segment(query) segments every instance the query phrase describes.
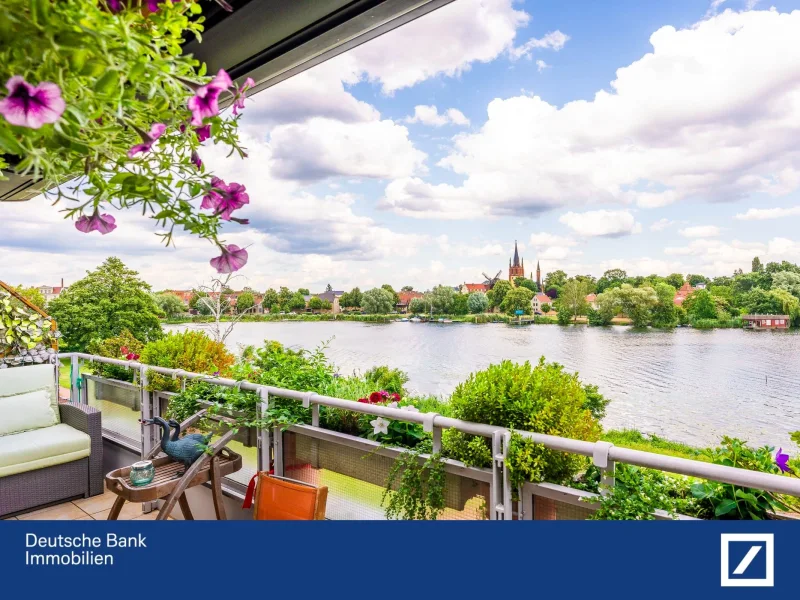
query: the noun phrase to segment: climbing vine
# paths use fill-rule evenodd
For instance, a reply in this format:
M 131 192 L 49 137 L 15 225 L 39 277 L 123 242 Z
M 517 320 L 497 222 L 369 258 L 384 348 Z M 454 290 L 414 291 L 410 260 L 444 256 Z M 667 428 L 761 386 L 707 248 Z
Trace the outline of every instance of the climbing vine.
M 422 444 L 421 446 L 403 453 L 396 459 L 387 476 L 386 487 L 382 499 L 387 519 L 420 520 L 435 520 L 440 516 L 445 506 L 445 475 L 444 464 L 439 453 L 431 454 L 423 461 L 421 456 L 425 450 L 430 450 L 430 444 Z

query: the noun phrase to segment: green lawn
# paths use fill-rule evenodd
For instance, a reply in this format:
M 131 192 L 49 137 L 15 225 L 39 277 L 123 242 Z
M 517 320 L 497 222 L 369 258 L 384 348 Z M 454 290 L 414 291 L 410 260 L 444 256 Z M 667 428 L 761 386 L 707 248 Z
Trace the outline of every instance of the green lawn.
M 708 461 L 706 457 L 701 454 L 702 449 L 685 444 L 664 439 L 654 435 L 645 437 L 639 430 L 629 429 L 607 431 L 601 436 L 602 440 L 610 442 L 619 447 L 652 452 L 659 454 L 703 461 Z

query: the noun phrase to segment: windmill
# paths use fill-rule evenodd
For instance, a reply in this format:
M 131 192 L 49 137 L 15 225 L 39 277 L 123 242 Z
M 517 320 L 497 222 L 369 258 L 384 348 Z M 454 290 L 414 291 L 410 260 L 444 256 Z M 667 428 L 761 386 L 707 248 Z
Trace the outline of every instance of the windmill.
M 489 277 L 484 271 L 482 274 L 485 279 L 485 285 L 489 288 L 487 289 L 492 289 L 500 278 L 502 273 L 502 269 L 493 277 Z

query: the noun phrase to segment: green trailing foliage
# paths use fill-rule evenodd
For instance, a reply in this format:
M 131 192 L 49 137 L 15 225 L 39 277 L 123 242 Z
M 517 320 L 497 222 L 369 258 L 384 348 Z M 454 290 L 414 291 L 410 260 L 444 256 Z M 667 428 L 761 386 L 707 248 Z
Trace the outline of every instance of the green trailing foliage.
M 444 465 L 439 454 L 432 454 L 426 457 L 422 456 L 423 452 L 430 452 L 430 446 L 426 447 L 421 446 L 402 453 L 395 461 L 387 477 L 386 487 L 382 499 L 387 519 L 422 520 L 436 520 L 445 509 L 445 474 Z
M 15 298 L 7 291 L 0 289 L 0 365 L 13 366 L 46 362 L 50 354 L 48 350 L 53 340 L 58 339 L 60 333 L 51 331 L 52 318 L 43 316 L 29 308 Z

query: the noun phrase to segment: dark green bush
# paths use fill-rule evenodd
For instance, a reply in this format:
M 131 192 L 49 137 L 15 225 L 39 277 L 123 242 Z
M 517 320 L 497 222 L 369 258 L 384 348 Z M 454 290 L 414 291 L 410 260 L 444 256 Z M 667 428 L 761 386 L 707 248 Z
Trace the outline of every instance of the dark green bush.
M 404 386 L 408 381 L 408 375 L 403 371 L 399 369 L 394 369 L 384 365 L 374 367 L 366 372 L 364 376 L 367 382 L 373 385 L 375 391 L 383 390 L 392 393 L 396 393 L 402 396 L 407 394 Z
M 129 330 L 123 329 L 118 336 L 113 337 L 102 340 L 92 340 L 87 347 L 88 353 L 110 358 L 124 359 L 121 349 L 126 348 L 129 352 L 137 355 L 141 354 L 144 344 L 135 338 Z M 96 362 L 88 364 L 92 373 L 100 377 L 129 382 L 133 382 L 137 372 L 125 367 Z

